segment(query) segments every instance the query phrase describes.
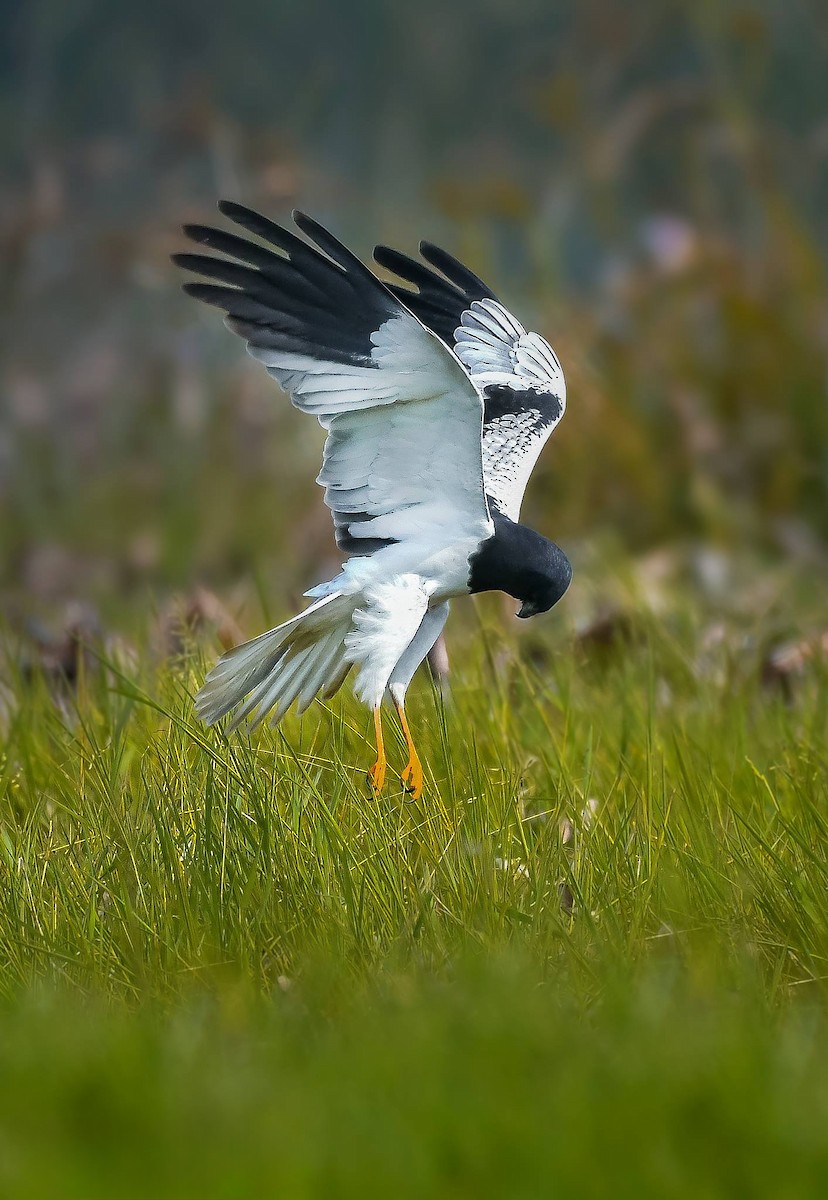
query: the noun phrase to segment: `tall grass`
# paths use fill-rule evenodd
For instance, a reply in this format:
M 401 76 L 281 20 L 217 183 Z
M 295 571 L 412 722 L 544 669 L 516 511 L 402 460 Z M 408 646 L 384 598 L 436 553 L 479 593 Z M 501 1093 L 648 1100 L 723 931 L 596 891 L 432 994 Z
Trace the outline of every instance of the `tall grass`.
M 296 976 L 310 960 L 334 955 L 357 976 L 390 960 L 439 968 L 460 951 L 519 945 L 533 953 L 542 975 L 563 970 L 588 980 L 596 951 L 635 962 L 666 942 L 687 954 L 699 943 L 723 968 L 754 955 L 773 994 L 824 975 L 826 850 L 825 690 L 813 680 L 793 708 L 759 691 L 753 666 L 717 679 L 699 675 L 685 639 L 652 625 L 610 663 L 596 666 L 570 643 L 528 647 L 543 663 L 535 666 L 507 641 L 499 662 L 471 648 L 446 701 L 423 685 L 413 702 L 412 715 L 429 772 L 425 796 L 415 804 L 394 781 L 378 799 L 369 794 L 364 773 L 373 756 L 366 713 L 348 699 L 247 739 L 196 726 L 189 703 L 194 681 L 191 661 L 134 678 L 115 666 L 82 679 L 61 715 L 43 684 L 29 689 L 14 716 L 4 765 L 2 920 L 6 989 L 40 978 L 61 977 L 120 996 L 177 993 L 195 973 L 231 967 L 267 989 L 278 975 Z M 504 634 L 492 625 L 483 650 Z
M 693 608 L 662 622 L 640 617 L 630 639 L 598 658 L 554 626 L 519 641 L 486 609 L 445 698 L 424 682 L 412 699 L 411 714 L 428 770 L 425 797 L 415 804 L 393 783 L 375 799 L 364 781 L 372 756 L 367 713 L 347 698 L 247 739 L 196 726 L 189 701 L 203 662 L 195 644 L 176 662 L 136 669 L 110 662 L 84 673 L 58 704 L 45 679 L 18 679 L 2 764 L 0 974 L 4 998 L 0 1046 L 0 1179 L 8 1195 L 98 1196 L 367 1195 L 538 1195 L 554 1183 L 568 1194 L 662 1196 L 817 1195 L 826 1171 L 825 982 L 828 957 L 828 776 L 825 751 L 828 681 L 816 662 L 790 701 L 762 689 L 755 650 L 727 651 L 712 664 Z M 405 760 L 388 720 L 392 758 Z

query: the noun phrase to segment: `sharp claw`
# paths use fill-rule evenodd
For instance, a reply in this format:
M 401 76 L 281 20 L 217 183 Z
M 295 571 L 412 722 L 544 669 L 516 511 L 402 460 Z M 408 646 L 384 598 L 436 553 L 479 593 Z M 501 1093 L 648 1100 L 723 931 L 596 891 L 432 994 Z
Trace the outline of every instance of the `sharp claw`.
M 419 760 L 411 759 L 401 774 L 401 778 L 406 791 L 411 795 L 414 800 L 418 800 L 422 797 L 424 779 L 423 778 L 423 770 Z
M 402 702 L 394 701 L 409 751 L 409 760 L 401 775 L 402 782 L 406 790 L 415 800 L 419 800 L 422 794 L 424 781 L 422 765 L 412 739 Z
M 385 781 L 386 767 L 385 762 L 378 760 L 366 775 L 370 786 L 374 794 L 378 794 L 384 786 Z

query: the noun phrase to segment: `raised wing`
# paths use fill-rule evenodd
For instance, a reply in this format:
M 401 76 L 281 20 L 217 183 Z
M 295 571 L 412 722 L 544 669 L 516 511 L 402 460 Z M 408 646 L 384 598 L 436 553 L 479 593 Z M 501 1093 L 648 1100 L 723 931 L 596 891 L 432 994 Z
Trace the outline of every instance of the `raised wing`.
M 552 348 L 539 334 L 527 332 L 478 277 L 446 252 L 424 241 L 419 250 L 430 267 L 397 251 L 380 245 L 374 252 L 375 261 L 417 289 L 391 284 L 388 289 L 456 354 L 484 399 L 483 466 L 486 494 L 500 513 L 518 521 L 526 485 L 542 448 L 565 411 L 566 391 L 562 368 Z
M 483 410 L 480 397 L 454 353 L 409 312 L 375 275 L 321 226 L 300 212 L 293 219 L 310 243 L 239 204 L 221 202 L 221 213 L 269 245 L 198 224 L 184 227 L 189 238 L 223 255 L 177 254 L 173 261 L 213 282 L 185 283 L 186 292 L 225 311 L 229 327 L 246 339 L 248 350 L 289 393 L 296 408 L 315 415 L 328 433 L 319 481 L 325 488 L 325 501 L 332 511 L 338 546 L 348 554 L 367 555 L 391 543 L 416 538 L 431 542 L 443 532 L 455 537 L 491 535 L 492 527 L 484 492 L 481 440 Z

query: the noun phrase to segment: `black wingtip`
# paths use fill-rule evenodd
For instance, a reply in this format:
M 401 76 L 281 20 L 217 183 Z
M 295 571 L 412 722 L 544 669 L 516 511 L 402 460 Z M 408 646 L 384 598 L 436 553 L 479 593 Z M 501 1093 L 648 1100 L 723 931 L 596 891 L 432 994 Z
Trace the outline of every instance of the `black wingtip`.
M 374 246 L 372 253 L 372 259 L 380 265 L 386 266 L 386 260 L 391 261 L 401 253 L 383 244 L 378 244 Z
M 199 245 L 207 246 L 212 248 L 216 241 L 222 237 L 222 232 L 211 227 L 199 224 L 190 223 L 183 226 L 183 232 L 189 241 L 193 242 Z
M 288 230 L 246 206 L 234 201 L 221 199 L 217 206 L 222 215 L 253 232 L 266 236 L 268 232 L 277 233 L 288 238 L 292 236 Z M 332 237 L 326 229 L 302 210 L 295 208 L 291 214 L 294 223 L 300 231 L 317 243 L 319 237 Z
M 314 235 L 322 234 L 330 236 L 327 230 L 311 217 L 300 209 L 294 208 L 292 211 L 291 216 L 294 223 L 303 233 L 315 240 Z
M 217 201 L 217 207 L 221 214 L 231 220 L 238 222 L 250 217 L 257 218 L 259 215 L 252 210 L 241 204 L 235 201 L 224 199 Z
M 447 251 L 427 240 L 422 240 L 419 245 L 419 251 L 424 260 L 441 272 L 446 278 L 469 294 L 478 293 L 477 298 L 497 299 L 482 279 Z
M 463 265 L 456 259 L 441 247 L 427 239 L 421 239 L 418 248 L 422 257 L 433 265 L 438 265 L 434 260 L 443 261 L 449 260 L 455 262 L 459 266 Z
M 443 249 L 427 239 L 421 239 L 418 245 L 418 249 L 421 256 L 431 267 L 436 269 L 458 286 L 454 273 L 446 269 L 447 265 L 457 267 L 471 275 L 461 263 Z
M 359 257 L 346 247 L 342 241 L 318 222 L 297 208 L 292 215 L 297 228 L 320 250 L 347 273 L 369 278 L 378 288 L 384 287 Z

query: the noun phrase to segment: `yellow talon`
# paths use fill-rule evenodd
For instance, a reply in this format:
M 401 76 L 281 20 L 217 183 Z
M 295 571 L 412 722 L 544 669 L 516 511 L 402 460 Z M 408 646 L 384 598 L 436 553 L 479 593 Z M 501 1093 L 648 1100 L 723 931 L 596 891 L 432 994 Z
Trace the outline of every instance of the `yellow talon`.
M 419 800 L 422 795 L 424 783 L 424 775 L 422 765 L 411 735 L 404 710 L 403 705 L 395 700 L 395 705 L 409 752 L 409 760 L 401 775 L 402 782 L 414 800 Z
M 374 793 L 380 792 L 384 786 L 387 762 L 385 753 L 380 708 L 378 707 L 373 710 L 377 747 L 377 760 L 368 773 L 369 782 Z
M 423 767 L 418 757 L 414 751 L 411 758 L 401 774 L 403 784 L 414 800 L 419 800 L 422 795 L 424 783 Z

